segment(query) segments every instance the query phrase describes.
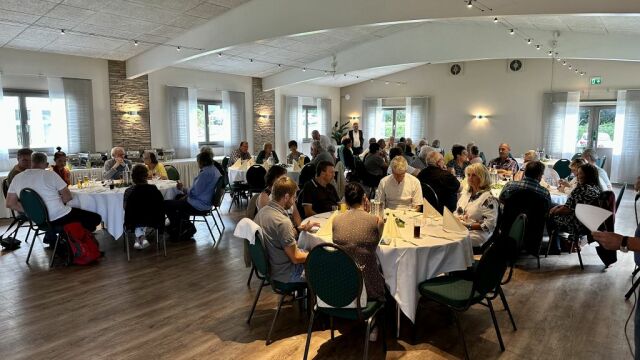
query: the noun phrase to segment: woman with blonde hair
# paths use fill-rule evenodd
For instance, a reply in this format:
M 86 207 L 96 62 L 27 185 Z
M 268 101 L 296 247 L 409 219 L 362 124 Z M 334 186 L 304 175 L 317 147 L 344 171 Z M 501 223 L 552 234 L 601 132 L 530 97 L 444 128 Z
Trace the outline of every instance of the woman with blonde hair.
M 469 235 L 475 252 L 480 253 L 480 249 L 483 245 L 492 235 L 496 228 L 499 208 L 499 202 L 491 193 L 491 181 L 488 169 L 483 164 L 470 164 L 465 170 L 467 185 L 462 192 L 457 204 L 457 215 L 463 222 L 469 231 Z

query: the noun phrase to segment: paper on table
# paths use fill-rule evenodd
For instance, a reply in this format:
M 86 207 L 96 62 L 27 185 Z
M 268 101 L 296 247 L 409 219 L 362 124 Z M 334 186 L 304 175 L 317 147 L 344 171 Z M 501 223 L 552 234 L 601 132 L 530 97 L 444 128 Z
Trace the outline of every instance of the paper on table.
M 576 216 L 579 221 L 591 231 L 596 231 L 605 220 L 611 216 L 612 212 L 602 208 L 590 205 L 584 204 L 577 204 L 575 211 Z
M 399 231 L 396 221 L 396 217 L 391 212 L 387 217 L 381 238 L 383 244 L 387 245 L 391 244 L 392 239 L 396 239 L 401 237 Z
M 467 229 L 458 218 L 455 217 L 447 207 L 444 207 L 443 226 L 443 230 L 449 232 L 466 233 Z
M 423 199 L 423 217 L 426 218 L 430 217 L 433 218 L 437 218 L 441 217 L 441 214 L 425 199 Z
M 241 166 L 241 159 L 239 159 L 230 167 L 234 169 L 239 169 Z
M 323 224 L 321 226 L 316 235 L 322 237 L 327 236 L 332 237 L 332 225 L 334 217 L 338 214 L 338 211 L 334 211 L 329 217 L 327 221 Z

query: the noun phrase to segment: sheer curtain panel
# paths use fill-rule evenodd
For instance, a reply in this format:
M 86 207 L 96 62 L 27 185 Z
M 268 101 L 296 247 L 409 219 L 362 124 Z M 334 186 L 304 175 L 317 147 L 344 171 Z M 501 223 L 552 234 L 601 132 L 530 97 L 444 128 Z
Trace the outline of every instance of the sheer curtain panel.
M 334 125 L 331 116 L 331 99 L 317 99 L 317 104 L 318 114 L 320 121 L 320 133 L 327 136 L 332 140 L 332 133 Z
M 189 92 L 187 88 L 183 87 L 166 86 L 166 103 L 170 137 L 170 142 L 175 152 L 175 158 L 191 158 L 189 112 Z
M 86 152 L 95 152 L 94 122 L 93 113 L 92 84 L 91 80 L 63 78 L 62 80 L 64 95 L 64 100 L 66 113 L 67 145 L 67 152 L 71 153 Z M 62 134 L 62 132 L 54 138 L 59 139 Z M 52 98 L 52 107 L 54 102 L 58 100 Z
M 9 143 L 11 133 L 10 129 L 15 129 L 15 125 L 12 127 L 11 121 L 13 120 L 4 102 L 3 89 L 2 79 L 2 75 L 0 72 L 0 124 L 2 129 L 3 129 L 0 133 L 0 171 L 5 171 L 11 168 L 9 161 L 8 149 L 5 144 Z
M 419 140 L 425 137 L 426 131 L 427 120 L 426 116 L 428 99 L 424 97 L 406 97 L 406 123 L 405 132 L 406 136 L 412 139 L 416 145 L 419 141 Z
M 286 144 L 291 140 L 297 141 L 300 148 L 302 144 L 302 137 L 300 136 L 298 120 L 301 116 L 300 115 L 301 106 L 300 105 L 301 101 L 300 101 L 299 97 L 289 96 L 283 96 L 284 106 L 284 134 L 283 143 Z
M 58 146 L 62 147 L 64 152 L 74 153 L 69 148 L 69 138 L 68 140 L 69 131 L 67 115 L 68 115 L 65 92 L 64 86 L 65 86 L 63 78 L 55 78 L 49 77 L 47 80 L 48 91 L 49 95 L 51 123 L 50 131 L 56 133 L 48 137 L 51 139 L 56 139 L 55 143 L 48 144 L 52 149 Z
M 239 146 L 240 142 L 246 140 L 245 111 L 245 96 L 244 92 L 228 91 L 222 91 L 222 105 L 226 116 L 230 125 L 229 129 L 230 133 L 227 141 L 225 141 L 225 153 L 228 154 Z
M 633 184 L 640 173 L 640 90 L 623 90 L 618 92 L 615 121 L 613 158 L 611 164 L 611 178 L 612 182 Z
M 567 93 L 550 93 L 544 94 L 543 106 L 543 140 L 542 145 L 549 156 L 553 158 L 560 158 L 571 159 L 575 151 L 575 146 L 577 139 L 579 115 L 580 92 L 569 92 Z

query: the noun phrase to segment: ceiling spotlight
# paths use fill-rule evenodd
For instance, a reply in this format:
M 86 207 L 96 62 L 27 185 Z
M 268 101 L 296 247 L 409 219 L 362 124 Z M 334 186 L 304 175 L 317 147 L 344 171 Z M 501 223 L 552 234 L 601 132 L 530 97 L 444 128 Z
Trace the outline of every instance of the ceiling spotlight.
M 277 65 L 279 68 L 282 67 L 282 64 L 277 64 Z
M 137 40 L 134 40 L 134 46 L 138 46 L 139 44 Z
M 527 44 L 531 44 L 532 43 L 532 39 L 528 38 L 530 39 L 527 39 Z
M 581 71 L 583 72 L 580 72 L 580 75 L 583 76 L 585 75 L 585 72 Z
M 302 71 L 305 72 L 306 72 L 307 69 L 306 68 L 302 68 Z
M 342 76 L 347 77 L 347 74 L 346 73 Z
M 568 69 L 572 69 L 572 65 L 570 65 L 569 64 Z
M 389 81 L 385 81 L 385 85 L 389 85 Z
M 327 73 L 329 72 L 325 71 L 323 73 L 325 76 L 329 74 Z
M 551 56 L 553 55 L 553 52 L 552 51 L 548 51 L 548 55 Z
M 218 53 L 218 57 L 220 58 L 224 55 L 221 53 L 222 52 Z
M 180 52 L 181 51 L 181 47 L 179 45 L 176 49 L 176 51 Z
M 514 35 L 515 34 L 515 30 L 514 29 L 510 29 L 509 32 L 510 35 Z
M 562 65 L 566 66 L 567 64 L 567 62 L 563 60 L 562 63 Z
M 535 48 L 536 46 L 536 50 L 540 50 L 541 49 L 541 45 L 536 45 Z
M 65 35 L 65 30 L 63 29 L 61 29 L 61 35 Z
M 251 58 L 251 59 L 248 60 L 251 62 L 251 63 L 255 61 Z
M 576 71 L 574 72 L 579 73 L 579 70 L 577 69 L 574 70 Z
M 375 81 L 372 79 L 371 78 L 370 83 L 373 83 Z
M 472 0 L 469 0 L 467 4 L 467 8 L 471 8 L 473 7 L 472 2 Z
M 496 17 L 494 17 L 493 21 L 494 23 L 498 23 L 498 18 Z

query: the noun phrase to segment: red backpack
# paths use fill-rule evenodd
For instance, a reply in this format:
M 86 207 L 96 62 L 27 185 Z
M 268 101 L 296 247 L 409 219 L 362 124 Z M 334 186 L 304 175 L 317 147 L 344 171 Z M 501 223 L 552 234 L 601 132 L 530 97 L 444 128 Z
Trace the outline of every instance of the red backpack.
M 64 230 L 67 235 L 68 241 L 68 246 L 70 250 L 73 264 L 80 265 L 86 265 L 98 260 L 101 256 L 98 243 L 92 233 L 87 230 L 78 222 L 73 222 L 64 226 Z

